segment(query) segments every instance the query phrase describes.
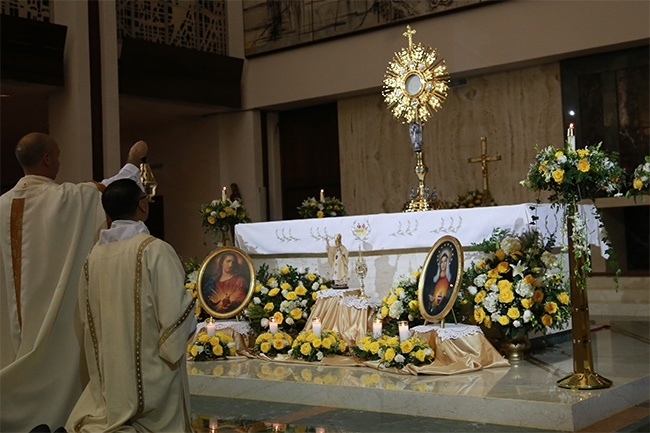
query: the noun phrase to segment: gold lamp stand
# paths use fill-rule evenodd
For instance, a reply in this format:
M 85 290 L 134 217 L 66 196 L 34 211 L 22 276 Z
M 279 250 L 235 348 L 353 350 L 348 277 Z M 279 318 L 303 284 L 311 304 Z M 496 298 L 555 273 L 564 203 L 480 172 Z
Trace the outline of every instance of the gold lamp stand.
M 428 172 L 428 168 L 423 161 L 423 152 L 421 151 L 415 151 L 416 157 L 416 165 L 414 170 L 419 182 L 417 193 L 405 204 L 403 210 L 405 212 L 415 212 L 433 210 L 441 208 L 441 202 L 431 194 L 429 188 L 425 186 L 425 179 Z
M 574 228 L 573 219 L 578 211 L 575 203 L 568 206 L 567 231 L 569 255 L 570 288 L 571 294 L 573 352 L 573 358 L 574 372 L 556 383 L 559 387 L 573 389 L 601 389 L 612 386 L 612 381 L 594 372 L 592 350 L 590 334 L 591 335 L 586 283 L 586 278 L 582 266 L 584 257 L 576 257 L 572 236 Z

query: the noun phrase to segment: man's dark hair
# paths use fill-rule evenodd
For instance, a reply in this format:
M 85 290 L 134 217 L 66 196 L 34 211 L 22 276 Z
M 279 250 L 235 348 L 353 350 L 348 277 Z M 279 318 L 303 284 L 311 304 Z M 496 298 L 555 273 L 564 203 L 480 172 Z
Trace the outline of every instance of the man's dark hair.
M 106 213 L 113 221 L 123 219 L 130 219 L 135 215 L 138 204 L 140 200 L 145 194 L 140 188 L 136 182 L 131 179 L 120 179 L 113 182 L 107 186 L 102 195 L 102 204 Z

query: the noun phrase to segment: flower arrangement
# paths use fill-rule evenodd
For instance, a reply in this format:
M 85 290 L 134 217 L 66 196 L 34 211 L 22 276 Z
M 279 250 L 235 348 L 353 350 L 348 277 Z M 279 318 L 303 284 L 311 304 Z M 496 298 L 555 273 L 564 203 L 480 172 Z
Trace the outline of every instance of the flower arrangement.
M 347 349 L 347 343 L 340 337 L 338 333 L 332 330 L 323 330 L 320 337 L 311 330 L 307 330 L 300 333 L 293 342 L 292 347 L 288 353 L 292 358 L 300 359 L 311 362 L 316 361 L 321 361 L 324 357 L 332 355 L 341 355 L 345 353 Z
M 495 206 L 498 204 L 490 197 L 488 205 L 483 204 L 484 192 L 477 190 L 469 190 L 467 193 L 458 195 L 456 200 L 452 202 L 447 202 L 445 205 L 446 208 L 452 209 L 467 208 L 471 208 L 487 206 Z
M 226 334 L 219 331 L 215 332 L 214 336 L 209 336 L 206 331 L 202 329 L 195 340 L 188 345 L 187 351 L 194 361 L 206 361 L 220 359 L 224 359 L 228 356 L 234 356 L 236 353 L 236 344 L 232 338 Z
M 265 332 L 261 334 L 256 338 L 254 346 L 254 351 L 259 354 L 263 354 L 273 358 L 280 354 L 286 354 L 291 348 L 294 339 L 287 333 L 279 331 L 275 333 Z
M 303 329 L 307 319 L 316 300 L 318 291 L 331 288 L 331 282 L 325 281 L 317 274 L 288 265 L 270 272 L 267 264 L 263 264 L 258 270 L 256 277 L 256 283 L 252 300 L 244 311 L 249 320 L 254 331 L 259 334 L 269 329 L 269 319 L 273 318 L 278 325 L 278 329 L 295 336 Z
M 352 349 L 355 355 L 366 360 L 380 360 L 379 366 L 388 368 L 393 367 L 402 368 L 408 364 L 419 365 L 427 364 L 433 362 L 434 358 L 434 351 L 424 339 L 417 337 L 412 337 L 400 342 L 399 337 L 383 335 L 377 339 L 370 336 L 363 337 Z
M 318 202 L 315 198 L 311 197 L 303 201 L 301 205 L 297 208 L 300 216 L 306 219 L 309 218 L 320 218 L 342 216 L 346 215 L 344 204 L 336 197 L 323 197 Z
M 650 194 L 650 156 L 645 156 L 645 162 L 637 167 L 636 168 L 633 173 L 631 186 L 627 193 L 627 196 L 633 196 L 643 194 Z
M 382 298 L 382 304 L 377 315 L 382 319 L 382 326 L 385 333 L 389 335 L 398 335 L 398 321 L 408 321 L 410 328 L 425 323 L 419 310 L 418 291 L 418 287 L 421 271 L 414 271 L 408 276 L 400 276 L 387 295 Z
M 188 261 L 183 263 L 186 273 L 185 288 L 191 291 L 194 299 L 196 300 L 195 311 L 195 317 L 197 318 L 197 322 L 201 322 L 211 316 L 204 310 L 198 301 L 197 282 L 199 272 L 201 265 L 196 258 L 192 258 Z
M 534 162 L 530 167 L 526 178 L 521 184 L 535 191 L 551 191 L 549 201 L 556 204 L 572 204 L 584 199 L 594 199 L 603 195 L 612 195 L 619 196 L 625 180 L 625 172 L 617 162 L 618 154 L 614 152 L 610 155 L 601 150 L 602 143 L 580 149 L 574 149 L 567 143 L 563 149 L 558 149 L 550 146 L 538 151 Z
M 483 258 L 473 261 L 463 275 L 460 292 L 457 301 L 461 312 L 467 311 L 461 307 L 467 305 L 471 306 L 469 321 L 490 329 L 493 324 L 502 330 L 504 335 L 510 339 L 519 334 L 526 334 L 536 330 L 545 333 L 548 328 L 559 329 L 570 319 L 571 313 L 568 283 L 563 276 L 562 263 L 558 257 L 550 252 L 554 239 L 544 242 L 539 232 L 533 230 L 516 236 L 504 229 L 495 229 L 491 236 L 482 242 L 473 245 L 485 254 Z
M 241 223 L 248 223 L 252 221 L 240 200 L 231 200 L 224 196 L 220 199 L 214 200 L 201 206 L 200 213 L 202 220 L 202 224 L 206 232 L 210 232 L 218 238 L 222 238 L 224 234 L 229 232 L 234 225 Z

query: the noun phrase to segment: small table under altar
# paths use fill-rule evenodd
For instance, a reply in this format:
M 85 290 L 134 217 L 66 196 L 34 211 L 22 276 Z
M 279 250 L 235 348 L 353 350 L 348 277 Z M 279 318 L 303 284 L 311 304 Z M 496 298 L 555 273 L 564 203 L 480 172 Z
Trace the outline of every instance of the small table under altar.
M 374 310 L 381 306 L 381 300 L 374 298 L 361 298 L 359 289 L 329 289 L 318 292 L 318 296 L 305 326 L 305 330 L 312 329 L 312 322 L 313 318 L 319 318 L 323 329 L 336 331 L 346 342 L 349 346 L 353 345 L 368 333 Z

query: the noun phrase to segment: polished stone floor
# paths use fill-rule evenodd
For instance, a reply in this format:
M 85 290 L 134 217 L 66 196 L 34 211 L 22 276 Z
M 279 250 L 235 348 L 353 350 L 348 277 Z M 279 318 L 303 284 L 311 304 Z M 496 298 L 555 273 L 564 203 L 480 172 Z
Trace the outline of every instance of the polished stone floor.
M 618 318 L 598 318 L 592 326 L 592 344 L 595 372 L 613 381 L 612 387 L 601 390 L 576 391 L 557 387 L 555 382 L 573 371 L 572 346 L 569 334 L 537 341 L 526 360 L 515 363 L 511 366 L 452 376 L 419 376 L 397 375 L 361 367 L 327 367 L 311 364 L 290 364 L 248 359 L 189 364 L 195 431 L 209 431 L 211 421 L 217 432 L 319 432 L 323 433 L 384 432 L 549 432 L 572 431 L 607 432 L 649 432 L 650 326 L 646 320 L 629 321 Z

